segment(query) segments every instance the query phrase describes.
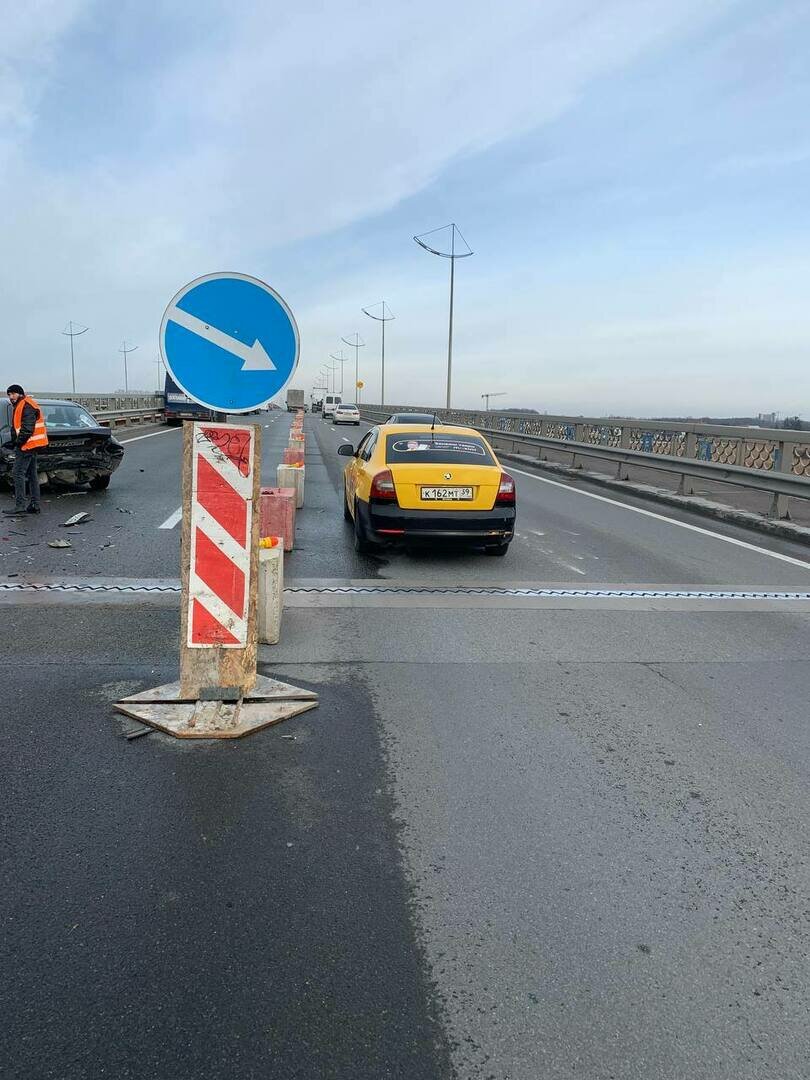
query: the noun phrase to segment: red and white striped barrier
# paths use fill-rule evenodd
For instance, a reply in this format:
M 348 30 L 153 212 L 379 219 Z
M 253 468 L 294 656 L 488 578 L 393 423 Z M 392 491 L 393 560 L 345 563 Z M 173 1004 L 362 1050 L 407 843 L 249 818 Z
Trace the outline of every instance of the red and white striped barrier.
M 253 503 L 252 499 L 255 428 L 251 425 L 224 425 L 196 423 L 192 446 L 192 476 L 187 634 L 187 646 L 194 648 L 215 646 L 243 648 L 247 645 Z

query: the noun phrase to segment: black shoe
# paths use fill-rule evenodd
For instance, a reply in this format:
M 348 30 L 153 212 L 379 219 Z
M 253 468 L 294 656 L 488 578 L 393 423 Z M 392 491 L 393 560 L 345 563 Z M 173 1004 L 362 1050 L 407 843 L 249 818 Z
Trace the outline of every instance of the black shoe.
M 27 514 L 27 510 L 23 509 L 15 509 L 11 510 L 3 510 L 4 515 L 9 516 L 23 516 Z
M 41 507 L 29 506 L 26 512 L 30 514 L 37 514 L 41 513 Z

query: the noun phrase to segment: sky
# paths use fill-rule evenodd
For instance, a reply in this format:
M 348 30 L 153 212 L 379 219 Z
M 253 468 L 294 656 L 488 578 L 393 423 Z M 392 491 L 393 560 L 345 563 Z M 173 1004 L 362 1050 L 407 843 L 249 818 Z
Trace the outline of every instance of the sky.
M 456 262 L 453 405 L 479 408 L 483 393 L 501 393 L 492 406 L 532 408 L 565 415 L 749 415 L 773 411 L 810 417 L 810 213 L 810 5 L 801 0 L 417 0 L 405 4 L 256 0 L 26 0 L 0 0 L 0 362 L 3 377 L 39 391 L 70 390 L 68 320 L 90 328 L 76 340 L 77 392 L 109 392 L 123 387 L 122 341 L 139 346 L 129 357 L 129 387 L 154 388 L 160 375 L 158 333 L 163 310 L 182 285 L 203 274 L 232 269 L 268 282 L 286 299 L 299 325 L 302 353 L 292 384 L 310 392 L 329 356 L 344 349 L 347 400 L 355 356 L 340 339 L 361 334 L 359 370 L 367 403 L 380 400 L 380 326 L 361 311 L 385 299 L 395 317 L 386 327 L 386 403 L 443 405 L 446 379 L 449 263 L 416 246 L 413 236 L 455 221 L 475 254 Z

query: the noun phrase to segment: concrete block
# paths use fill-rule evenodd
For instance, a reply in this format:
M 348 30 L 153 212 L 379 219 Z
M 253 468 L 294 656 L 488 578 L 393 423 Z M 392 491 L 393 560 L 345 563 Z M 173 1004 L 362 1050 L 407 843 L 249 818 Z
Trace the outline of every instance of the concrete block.
M 260 543 L 258 577 L 258 641 L 265 644 L 275 644 L 279 642 L 283 604 L 283 544 L 281 536 L 266 538 Z M 276 542 L 271 546 L 264 546 L 265 541 Z
M 283 451 L 283 463 L 287 465 L 304 465 L 304 454 L 302 450 L 286 448 Z
M 290 551 L 294 548 L 295 531 L 296 487 L 292 484 L 285 487 L 264 487 L 260 489 L 260 536 L 282 536 L 284 551 Z
M 290 465 L 282 464 L 277 467 L 277 486 L 282 487 L 294 487 L 296 492 L 296 508 L 303 508 L 304 498 L 305 467 L 302 465 Z

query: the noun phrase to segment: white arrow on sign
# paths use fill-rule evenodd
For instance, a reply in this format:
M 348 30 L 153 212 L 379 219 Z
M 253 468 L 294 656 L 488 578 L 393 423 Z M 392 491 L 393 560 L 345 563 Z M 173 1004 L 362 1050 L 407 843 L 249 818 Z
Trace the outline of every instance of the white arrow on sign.
M 258 339 L 250 345 L 231 336 L 175 306 L 169 314 L 169 319 L 208 341 L 243 360 L 242 371 L 275 371 L 276 367 Z

